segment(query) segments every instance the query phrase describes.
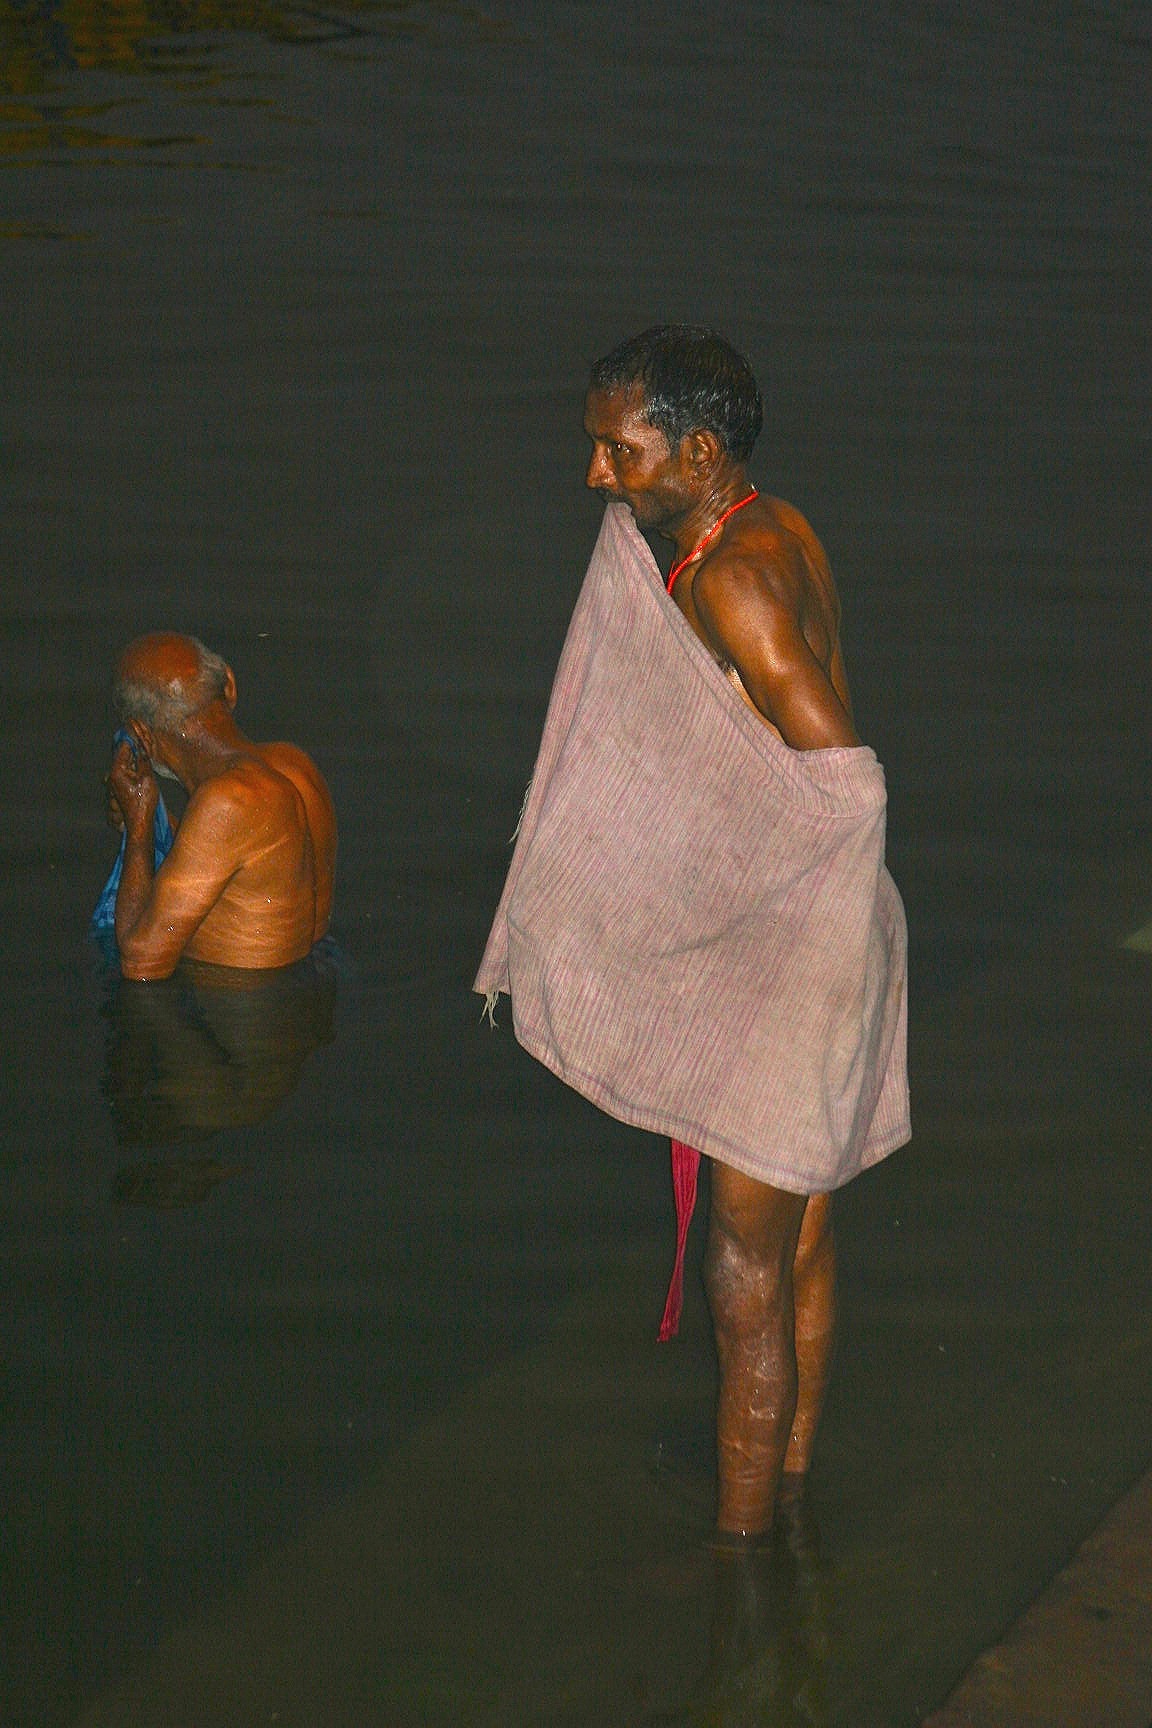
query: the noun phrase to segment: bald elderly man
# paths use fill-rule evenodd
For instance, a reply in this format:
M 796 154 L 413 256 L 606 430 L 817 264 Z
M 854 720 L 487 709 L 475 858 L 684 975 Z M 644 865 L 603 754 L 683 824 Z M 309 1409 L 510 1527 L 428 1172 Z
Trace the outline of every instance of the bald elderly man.
M 124 650 L 117 667 L 112 696 L 122 724 L 140 747 L 121 741 L 114 753 L 108 780 L 110 811 L 124 824 L 126 843 L 115 913 L 115 933 L 124 977 L 150 981 L 171 975 L 183 954 L 213 964 L 254 969 L 283 967 L 302 958 L 327 931 L 332 905 L 336 839 L 335 811 L 323 776 L 305 753 L 288 743 L 257 744 L 244 735 L 235 722 L 236 684 L 231 668 L 191 636 L 162 633 L 139 637 Z M 176 779 L 190 795 L 170 852 L 159 869 L 154 869 L 153 822 L 158 800 L 157 773 Z

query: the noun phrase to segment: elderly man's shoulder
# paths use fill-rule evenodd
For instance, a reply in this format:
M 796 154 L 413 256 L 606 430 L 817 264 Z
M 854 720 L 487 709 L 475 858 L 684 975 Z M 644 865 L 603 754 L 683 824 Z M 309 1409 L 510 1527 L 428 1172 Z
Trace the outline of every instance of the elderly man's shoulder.
M 281 741 L 259 745 L 259 755 L 268 767 L 292 780 L 302 778 L 327 794 L 328 789 L 325 779 L 317 765 L 305 751 L 293 744 Z
M 313 760 L 301 749 L 291 743 L 280 742 L 260 746 L 260 755 L 267 767 L 291 783 L 303 800 L 313 829 L 323 834 L 335 830 L 335 812 L 330 791 L 322 773 Z
M 246 750 L 221 771 L 202 783 L 192 795 L 182 824 L 190 843 L 227 854 L 246 855 L 253 846 L 260 848 L 284 833 L 308 832 L 317 851 L 317 858 L 330 872 L 336 849 L 336 820 L 330 793 L 318 768 L 304 752 L 289 744 L 260 745 Z
M 275 814 L 281 804 L 288 805 L 291 801 L 291 791 L 285 783 L 285 776 L 254 753 L 245 753 L 201 782 L 191 794 L 181 827 L 185 829 L 191 819 L 201 823 L 211 822 L 221 827 L 241 827 Z
M 336 812 L 328 785 L 319 768 L 307 753 L 291 743 L 278 742 L 259 746 L 259 753 L 267 767 L 292 785 L 303 802 L 309 827 L 320 858 L 330 866 L 334 860 L 337 838 Z
M 281 799 L 291 801 L 293 788 L 307 796 L 317 789 L 328 790 L 319 771 L 304 752 L 286 744 L 264 745 L 250 746 L 235 757 L 226 767 L 203 782 L 193 796 L 193 801 L 222 808 L 231 805 L 241 808 L 257 799 L 262 806 L 273 806 Z

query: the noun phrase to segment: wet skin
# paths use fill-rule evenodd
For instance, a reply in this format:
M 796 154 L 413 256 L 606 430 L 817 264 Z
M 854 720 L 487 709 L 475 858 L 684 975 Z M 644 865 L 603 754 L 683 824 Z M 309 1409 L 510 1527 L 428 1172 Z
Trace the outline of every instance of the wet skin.
M 676 561 L 690 559 L 675 583 L 672 596 L 690 625 L 761 719 L 795 750 L 858 746 L 839 640 L 839 604 L 823 550 L 804 517 L 780 501 L 760 497 L 740 510 L 692 557 L 722 514 L 752 490 L 746 471 L 707 429 L 688 434 L 675 449 L 645 418 L 642 389 L 588 393 L 584 427 L 593 445 L 586 483 L 606 499 L 628 504 L 639 526 L 673 541 Z M 835 1264 L 829 1196 L 791 1195 L 713 1160 L 711 1208 L 705 1274 L 721 1372 L 717 1415 L 719 1531 L 751 1538 L 769 1529 L 782 1482 L 787 1493 L 800 1491 L 808 1469 L 827 1382 L 835 1320 Z
M 168 977 L 183 954 L 214 964 L 242 968 L 275 968 L 301 959 L 326 932 L 331 912 L 336 844 L 335 816 L 327 787 L 311 759 L 289 743 L 257 744 L 245 737 L 234 721 L 235 683 L 230 671 L 224 695 L 171 728 L 151 727 L 137 719 L 128 724 L 143 750 L 137 758 L 125 742 L 115 752 L 109 776 L 110 807 L 123 821 L 128 839 L 116 910 L 116 935 L 124 976 L 140 980 Z M 162 684 L 189 675 L 186 638 L 157 636 L 127 650 L 121 673 Z M 171 851 L 160 872 L 153 873 L 152 827 L 158 792 L 154 763 L 176 776 L 190 796 Z

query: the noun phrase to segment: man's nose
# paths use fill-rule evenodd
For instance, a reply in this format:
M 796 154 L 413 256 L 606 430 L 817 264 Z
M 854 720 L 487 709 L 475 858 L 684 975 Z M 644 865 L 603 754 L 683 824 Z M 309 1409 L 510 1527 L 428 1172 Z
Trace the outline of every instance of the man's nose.
M 594 447 L 589 463 L 586 475 L 586 486 L 592 489 L 600 489 L 611 484 L 613 478 L 606 454 L 603 450 Z

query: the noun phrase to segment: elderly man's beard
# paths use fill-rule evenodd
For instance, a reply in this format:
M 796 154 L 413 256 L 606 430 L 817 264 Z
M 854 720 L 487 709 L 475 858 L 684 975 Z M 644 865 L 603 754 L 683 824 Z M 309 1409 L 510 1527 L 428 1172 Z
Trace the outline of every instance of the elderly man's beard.
M 172 770 L 153 759 L 150 764 L 154 773 L 158 778 L 180 785 L 179 777 Z

